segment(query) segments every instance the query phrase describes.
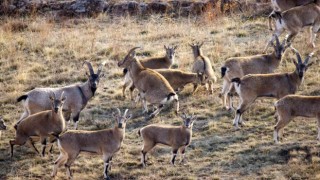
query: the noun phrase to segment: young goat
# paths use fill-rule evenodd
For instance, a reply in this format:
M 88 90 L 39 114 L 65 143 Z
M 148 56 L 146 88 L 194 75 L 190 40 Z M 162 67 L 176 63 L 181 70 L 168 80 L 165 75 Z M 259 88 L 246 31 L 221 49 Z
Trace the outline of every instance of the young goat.
M 221 94 L 223 105 L 227 110 L 231 109 L 232 105 L 231 95 L 230 94 L 233 89 L 234 92 L 234 88 L 231 79 L 238 77 L 240 78 L 248 74 L 264 74 L 273 73 L 276 68 L 279 67 L 282 57 L 285 51 L 289 46 L 291 44 L 286 44 L 286 40 L 285 38 L 281 44 L 278 38 L 275 34 L 276 45 L 272 42 L 274 49 L 273 53 L 267 54 L 261 54 L 253 56 L 239 57 L 234 57 L 227 59 L 223 66 L 221 68 L 221 75 L 223 79 L 223 85 Z
M 316 117 L 318 121 L 318 134 L 317 139 L 320 140 L 320 108 L 319 110 L 320 104 L 320 96 L 307 96 L 293 95 L 289 95 L 282 98 L 278 101 L 275 103 L 276 113 L 277 117 L 278 115 L 278 121 L 275 127 L 274 128 L 274 139 L 275 143 L 279 143 L 279 131 L 287 125 L 292 119 L 294 117 L 300 116 L 305 117 Z
M 184 87 L 186 85 L 190 83 L 204 85 L 205 83 L 205 76 L 202 74 L 198 73 L 193 73 L 185 72 L 180 70 L 174 69 L 155 69 L 155 71 L 156 71 L 162 75 L 169 83 L 173 89 L 177 92 L 181 91 Z M 131 82 L 127 84 L 131 84 L 130 90 L 132 95 L 132 92 L 135 88 L 133 84 L 132 79 L 131 80 L 130 78 Z
M 11 157 L 13 157 L 13 145 L 24 145 L 28 141 L 30 141 L 32 146 L 35 150 L 35 151 L 39 153 L 35 147 L 32 141 L 31 136 L 39 136 L 42 146 L 43 144 L 42 153 L 43 157 L 45 153 L 46 142 L 47 138 L 51 135 L 57 135 L 65 130 L 65 120 L 62 111 L 62 107 L 66 98 L 67 97 L 63 96 L 64 92 L 62 92 L 59 100 L 53 92 L 51 97 L 50 95 L 51 105 L 52 110 L 43 111 L 29 116 L 21 121 L 17 126 L 15 139 L 9 141 L 11 149 Z
M 158 144 L 166 145 L 172 147 L 172 157 L 171 162 L 174 166 L 176 156 L 179 149 L 182 155 L 181 163 L 183 162 L 185 157 L 185 148 L 190 144 L 192 136 L 192 130 L 193 124 L 196 119 L 195 115 L 189 116 L 185 115 L 181 116 L 183 120 L 184 124 L 181 126 L 174 126 L 155 124 L 144 127 L 139 130 L 138 133 L 142 138 L 144 143 L 141 153 L 142 153 L 142 158 L 141 160 L 144 167 L 146 166 L 146 155 L 152 148 Z
M 302 6 L 307 4 L 312 3 L 315 1 L 313 0 L 271 0 L 272 5 L 273 7 L 273 11 L 269 16 L 269 26 L 270 30 L 272 30 L 272 26 L 271 24 L 272 18 L 272 14 L 275 12 L 282 12 L 286 10 L 290 9 L 297 6 Z
M 217 80 L 217 78 L 212 67 L 210 59 L 208 57 L 204 56 L 201 50 L 201 48 L 204 43 L 197 43 L 195 44 L 190 44 L 191 47 L 193 51 L 194 59 L 194 63 L 192 68 L 192 72 L 204 74 L 206 79 L 206 83 L 209 85 L 209 89 L 207 89 L 212 95 L 213 93 L 213 82 L 214 84 Z M 195 93 L 198 87 L 198 84 L 194 84 L 194 89 L 193 93 Z
M 111 129 L 107 129 L 94 131 L 74 130 L 70 130 L 58 137 L 58 143 L 60 154 L 58 158 L 55 162 L 54 168 L 51 176 L 54 177 L 57 173 L 57 168 L 64 164 L 67 169 L 67 174 L 68 178 L 72 179 L 72 174 L 70 168 L 72 164 L 81 152 L 85 152 L 90 153 L 97 155 L 102 155 L 104 163 L 104 179 L 110 179 L 108 173 L 109 163 L 115 153 L 119 151 L 123 140 L 125 137 L 125 132 L 126 124 L 127 120 L 131 118 L 131 115 L 127 116 L 128 109 L 126 109 L 123 116 L 118 108 L 117 111 L 118 115 L 114 115 L 117 121 L 117 123 L 115 127 Z
M 88 74 L 88 79 L 85 83 L 72 85 L 58 88 L 37 88 L 28 92 L 17 99 L 17 101 L 25 100 L 23 104 L 24 108 L 24 112 L 21 117 L 17 123 L 19 125 L 20 121 L 28 116 L 42 111 L 49 110 L 51 107 L 51 103 L 49 99 L 50 94 L 53 92 L 59 97 L 63 91 L 68 98 L 68 99 L 65 103 L 63 108 L 65 120 L 68 122 L 72 113 L 72 118 L 74 122 L 74 128 L 77 129 L 80 112 L 84 109 L 88 102 L 94 95 L 98 86 L 101 74 L 102 68 L 104 64 L 100 65 L 96 74 L 95 74 L 91 64 L 87 61 L 83 63 L 86 64 L 89 70 L 90 74 Z
M 153 118 L 162 110 L 164 105 L 173 102 L 171 101 L 176 101 L 176 114 L 179 110 L 179 103 L 178 96 L 170 85 L 168 81 L 160 74 L 154 70 L 148 68 L 144 68 L 136 57 L 135 49 L 139 48 L 137 47 L 132 48 L 124 59 L 118 63 L 118 66 L 124 68 L 128 68 L 131 77 L 135 86 L 139 91 L 144 107 L 144 112 L 148 112 L 147 101 L 152 104 L 159 105 L 158 109 L 151 114 L 148 118 Z
M 296 35 L 301 31 L 303 27 L 310 26 L 311 26 L 310 31 L 311 36 L 310 41 L 310 42 L 314 48 L 315 46 L 315 42 L 316 34 L 320 28 L 320 6 L 315 3 L 311 3 L 306 5 L 302 6 L 295 7 L 281 13 L 279 12 L 273 12 L 270 16 L 276 19 L 276 24 L 275 33 L 278 37 L 279 36 L 286 30 L 289 32 L 287 36 L 287 39 L 290 43 Z M 266 46 L 264 51 L 266 52 L 272 41 L 273 41 L 274 37 L 273 36 Z
M 171 68 L 171 67 L 174 62 L 175 54 L 175 50 L 176 50 L 178 46 L 170 47 L 172 48 L 164 46 L 166 53 L 167 54 L 163 57 L 150 58 L 141 60 L 140 61 L 143 67 L 153 69 L 167 69 Z M 130 77 L 130 73 L 127 73 L 128 69 L 125 68 L 124 71 L 125 76 L 123 88 L 122 89 L 124 99 L 125 97 L 125 91 L 128 86 L 130 87 L 130 92 L 131 100 L 133 100 L 133 92 L 134 88 L 132 85 L 132 78 Z
M 256 98 L 261 97 L 270 97 L 278 99 L 290 94 L 295 94 L 303 80 L 305 73 L 310 65 L 309 61 L 314 53 L 312 53 L 306 58 L 303 63 L 300 55 L 298 51 L 292 48 L 296 53 L 298 62 L 293 61 L 296 67 L 295 71 L 290 73 L 264 74 L 255 74 L 251 75 L 251 74 L 245 76 L 241 78 L 236 78 L 232 79 L 232 82 L 235 82 L 235 88 L 240 97 L 240 103 L 238 108 L 235 114 L 235 118 L 233 122 L 234 126 L 238 127 L 238 123 L 242 124 L 242 115 L 255 100 Z

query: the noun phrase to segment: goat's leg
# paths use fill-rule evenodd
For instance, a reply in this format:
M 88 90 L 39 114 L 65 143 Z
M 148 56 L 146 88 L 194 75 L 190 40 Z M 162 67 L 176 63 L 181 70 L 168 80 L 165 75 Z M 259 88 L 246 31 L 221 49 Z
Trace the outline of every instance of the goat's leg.
M 151 119 L 158 115 L 160 112 L 164 107 L 163 103 L 162 105 L 161 103 L 156 110 L 156 111 L 153 112 L 149 117 L 149 119 Z
M 132 102 L 134 100 L 133 96 L 133 92 L 135 88 L 136 87 L 132 84 L 129 89 L 130 90 L 130 94 L 131 100 Z
M 112 157 L 111 156 L 107 154 L 103 154 L 104 168 L 104 179 L 106 180 L 110 180 L 110 176 L 109 178 L 108 173 L 110 161 Z
M 233 93 L 235 92 L 235 88 L 233 82 L 229 88 L 227 95 L 227 100 L 228 106 L 225 107 L 229 108 L 226 110 L 229 110 L 234 109 L 233 104 Z
M 310 38 L 311 36 L 310 41 L 311 45 L 312 43 L 313 48 L 315 48 L 315 41 L 317 34 L 318 30 L 319 32 L 320 26 L 320 22 L 317 22 L 317 23 L 313 25 L 310 29 Z
M 80 111 L 78 112 L 73 112 L 72 115 L 73 115 L 74 129 L 77 130 L 78 126 L 79 119 L 80 115 Z
M 37 154 L 40 154 L 37 148 L 35 147 L 34 142 L 32 139 L 33 138 L 29 138 L 27 142 L 27 145 L 28 143 Z
M 175 165 L 175 160 L 177 155 L 178 149 L 179 148 L 173 148 L 172 151 L 172 156 L 171 161 L 170 161 L 172 165 Z
M 156 145 L 152 143 L 153 144 L 150 144 L 144 143 L 144 145 L 141 151 L 141 156 L 142 154 L 141 161 L 141 162 L 144 168 L 146 165 L 146 159 L 147 161 L 146 156 L 147 152 L 148 152 Z
M 73 163 L 78 155 L 78 153 L 76 154 L 69 154 L 68 152 L 68 158 L 65 164 L 66 170 L 67 168 L 67 175 L 69 179 L 72 179 L 72 175 L 73 176 L 70 168 L 72 163 Z
M 209 90 L 210 94 L 213 94 L 213 84 L 212 80 L 209 80 L 208 84 L 209 86 Z
M 291 118 L 290 116 L 283 113 L 278 113 L 278 121 L 274 128 L 274 139 L 275 143 L 279 143 L 279 137 L 280 139 L 279 132 L 282 129 L 290 122 Z
M 239 125 L 238 127 L 239 122 L 242 122 L 241 117 L 242 119 L 242 115 L 253 102 L 255 99 L 256 98 L 243 99 L 242 100 L 240 96 L 240 104 L 237 110 L 236 111 L 235 119 L 234 120 L 233 125 L 237 128 L 235 129 L 239 129 Z
M 45 155 L 45 151 L 47 143 L 47 137 L 42 137 L 41 135 L 40 139 L 40 143 L 41 141 L 42 147 L 41 156 L 44 157 Z
M 193 83 L 194 89 L 192 93 L 194 95 L 196 92 L 198 88 L 198 84 L 195 83 L 194 85 Z
M 27 138 L 23 136 L 17 136 L 14 140 L 10 140 L 9 142 L 10 146 L 10 152 L 11 156 L 10 156 L 12 159 L 13 155 L 13 149 L 14 145 L 20 145 L 20 146 L 24 144 L 25 144 L 28 139 L 29 138 Z
M 60 154 L 56 161 L 54 162 L 54 166 L 53 171 L 51 175 L 51 177 L 52 177 L 56 176 L 57 172 L 57 169 L 63 164 L 67 161 L 68 157 L 66 153 L 60 152 Z
M 320 141 L 320 113 L 317 118 L 317 122 L 318 130 L 317 140 Z
M 185 152 L 186 146 L 184 146 L 180 148 L 181 158 L 180 163 L 184 163 L 185 161 Z
M 221 95 L 220 95 L 222 98 L 223 107 L 227 107 L 225 108 L 227 109 L 231 108 L 227 106 L 227 99 L 228 93 L 231 87 L 232 87 L 232 83 L 231 83 L 225 79 L 224 78 L 223 85 Z
M 296 32 L 288 32 L 290 33 L 286 35 L 287 42 L 290 42 L 291 43 L 294 39 L 298 33 L 300 31 Z

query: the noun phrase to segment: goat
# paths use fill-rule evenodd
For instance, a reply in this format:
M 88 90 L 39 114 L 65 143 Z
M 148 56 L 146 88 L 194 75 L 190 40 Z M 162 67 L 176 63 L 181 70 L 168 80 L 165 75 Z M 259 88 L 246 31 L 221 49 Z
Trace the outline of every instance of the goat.
M 310 41 L 310 42 L 314 48 L 315 46 L 315 42 L 316 34 L 320 28 L 320 6 L 315 3 L 311 3 L 306 5 L 302 6 L 295 7 L 281 13 L 279 12 L 273 12 L 270 16 L 276 20 L 276 27 L 274 33 L 278 36 L 279 36 L 286 30 L 289 32 L 287 36 L 287 41 L 291 42 L 297 34 L 301 31 L 303 27 L 310 26 L 311 26 L 310 31 L 311 36 Z M 272 41 L 273 41 L 274 37 L 273 36 L 266 46 L 264 51 L 266 52 Z
M 104 179 L 110 179 L 108 173 L 109 163 L 115 153 L 119 151 L 123 140 L 125 137 L 125 132 L 126 124 L 127 120 L 131 118 L 131 115 L 127 116 L 128 109 L 126 109 L 122 117 L 121 111 L 117 108 L 118 115 L 113 114 L 117 121 L 117 125 L 111 129 L 106 129 L 93 131 L 75 130 L 69 130 L 63 134 L 58 138 L 58 143 L 60 154 L 57 160 L 55 161 L 53 171 L 51 175 L 53 178 L 57 173 L 57 168 L 64 164 L 67 170 L 67 174 L 68 178 L 72 179 L 72 174 L 70 168 L 72 164 L 81 152 L 85 152 L 92 153 L 96 155 L 102 155 L 104 163 Z
M 6 130 L 7 128 L 7 127 L 2 117 L 0 117 L 0 139 L 1 137 L 1 133 L 2 135 L 1 130 Z
M 193 124 L 196 119 L 195 115 L 188 116 L 184 113 L 181 117 L 184 123 L 182 126 L 175 126 L 156 124 L 149 125 L 140 129 L 138 132 L 139 136 L 141 136 L 143 140 L 144 144 L 141 152 L 142 156 L 141 161 L 144 168 L 146 165 L 146 155 L 152 148 L 158 144 L 166 145 L 172 147 L 172 157 L 170 162 L 174 165 L 176 156 L 179 149 L 182 155 L 181 163 L 185 158 L 185 151 L 186 147 L 190 144 L 192 136 L 192 130 Z
M 272 43 L 274 50 L 271 54 L 260 54 L 252 56 L 240 57 L 234 57 L 228 58 L 221 68 L 221 76 L 223 79 L 223 85 L 222 90 L 220 95 L 222 98 L 223 105 L 227 110 L 231 109 L 232 105 L 231 95 L 230 94 L 234 89 L 231 79 L 238 77 L 240 78 L 248 74 L 264 74 L 273 73 L 275 69 L 279 66 L 283 55 L 285 51 L 291 44 L 286 44 L 286 39 L 283 40 L 281 44 L 277 36 L 275 34 L 275 40 L 276 44 Z M 228 101 L 228 106 L 227 104 Z
M 24 112 L 21 117 L 17 123 L 18 124 L 25 118 L 30 115 L 46 110 L 49 110 L 51 107 L 49 99 L 50 93 L 53 92 L 58 96 L 63 92 L 69 97 L 65 103 L 63 109 L 65 120 L 69 121 L 71 114 L 74 122 L 74 128 L 77 129 L 80 112 L 84 109 L 88 102 L 94 95 L 97 89 L 99 82 L 100 78 L 102 75 L 101 73 L 104 62 L 100 65 L 96 74 L 95 74 L 90 62 L 85 61 L 84 64 L 87 65 L 90 74 L 87 73 L 88 79 L 85 83 L 71 85 L 58 88 L 37 88 L 32 90 L 21 96 L 16 100 L 19 102 L 25 100 L 23 104 L 24 108 Z
M 318 134 L 317 139 L 320 140 L 320 109 L 319 111 L 320 103 L 320 96 L 309 96 L 293 95 L 289 95 L 282 98 L 275 103 L 276 112 L 277 118 L 278 116 L 278 121 L 275 127 L 274 128 L 274 139 L 275 143 L 279 143 L 279 130 L 280 130 L 286 126 L 292 119 L 294 117 L 300 116 L 305 117 L 316 117 L 318 121 Z
M 270 97 L 278 99 L 290 94 L 295 94 L 298 88 L 303 81 L 305 73 L 310 66 L 313 64 L 309 62 L 314 53 L 310 53 L 303 63 L 300 54 L 296 49 L 292 48 L 296 54 L 298 62 L 293 61 L 296 67 L 295 71 L 290 73 L 261 74 L 250 74 L 245 76 L 241 78 L 235 78 L 231 81 L 235 83 L 235 88 L 240 97 L 240 103 L 237 110 L 235 114 L 235 118 L 233 122 L 234 126 L 238 128 L 238 123 L 242 124 L 242 115 L 255 100 L 256 98 L 261 97 Z
M 275 12 L 282 12 L 297 6 L 302 6 L 311 3 L 312 3 L 316 0 L 271 0 L 271 2 L 273 7 L 273 11 L 269 16 L 269 29 L 272 30 L 272 26 L 271 24 L 272 18 L 272 14 Z
M 57 135 L 65 130 L 65 120 L 63 116 L 62 109 L 65 99 L 64 92 L 61 93 L 60 99 L 56 99 L 56 94 L 52 92 L 52 94 L 49 98 L 51 102 L 51 110 L 48 110 L 33 114 L 22 120 L 17 126 L 16 132 L 16 136 L 14 140 L 10 140 L 9 142 L 11 149 L 11 157 L 13 157 L 13 145 L 24 145 L 28 141 L 30 141 L 32 146 L 37 153 L 39 153 L 35 147 L 32 141 L 31 136 L 40 136 L 40 141 L 43 146 L 42 151 L 42 156 L 44 156 L 46 144 L 47 137 L 53 134 Z
M 170 85 L 168 81 L 160 74 L 154 70 L 147 68 L 143 67 L 142 65 L 136 57 L 135 49 L 140 47 L 136 47 L 131 49 L 123 60 L 118 62 L 118 66 L 124 68 L 128 68 L 131 77 L 135 86 L 139 91 L 144 107 L 144 112 L 148 112 L 147 103 L 155 104 L 159 105 L 157 110 L 152 113 L 149 117 L 150 119 L 154 117 L 162 110 L 164 105 L 170 103 L 175 100 L 176 104 L 176 114 L 179 110 L 179 103 L 178 96 Z
M 200 84 L 204 85 L 205 80 L 205 76 L 202 74 L 198 73 L 191 73 L 175 69 L 155 69 L 155 71 L 156 71 L 162 75 L 169 83 L 173 89 L 177 92 L 181 91 L 184 87 L 186 85 L 190 83 L 196 84 Z M 127 84 L 131 84 L 130 91 L 131 95 L 135 87 L 133 84 L 132 79 L 130 79 L 131 81 Z
M 140 60 L 140 64 L 141 63 L 143 67 L 153 69 L 170 69 L 174 62 L 175 54 L 175 50 L 176 50 L 178 46 L 170 47 L 164 46 L 166 53 L 167 54 L 163 57 L 159 57 L 151 58 Z M 127 73 L 128 69 L 125 68 L 124 71 L 123 71 L 125 75 L 124 84 L 122 88 L 123 97 L 125 98 L 125 91 L 128 86 L 130 87 L 130 92 L 131 100 L 133 100 L 133 93 L 134 87 L 132 87 L 132 78 L 130 77 L 130 73 Z
M 203 42 L 201 43 L 189 44 L 191 47 L 193 51 L 194 59 L 194 63 L 192 68 L 192 72 L 197 73 L 201 73 L 205 75 L 206 81 L 206 82 L 209 86 L 209 90 L 212 95 L 213 93 L 213 82 L 214 84 L 217 80 L 217 78 L 211 64 L 211 62 L 209 58 L 203 55 L 201 48 L 204 43 Z M 194 84 L 194 89 L 193 93 L 195 93 L 198 87 L 198 84 Z

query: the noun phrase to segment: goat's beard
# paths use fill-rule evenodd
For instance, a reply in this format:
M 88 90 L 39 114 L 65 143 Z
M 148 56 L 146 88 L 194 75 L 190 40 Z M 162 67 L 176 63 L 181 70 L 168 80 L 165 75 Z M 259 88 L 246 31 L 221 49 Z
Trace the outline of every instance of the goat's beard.
M 91 87 L 91 89 L 93 96 L 94 96 L 97 89 L 98 88 Z

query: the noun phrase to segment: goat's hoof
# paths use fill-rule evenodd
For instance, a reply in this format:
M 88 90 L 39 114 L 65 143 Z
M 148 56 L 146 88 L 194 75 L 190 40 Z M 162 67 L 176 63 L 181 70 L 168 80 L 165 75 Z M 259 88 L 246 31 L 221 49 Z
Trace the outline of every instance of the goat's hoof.
M 112 179 L 108 176 L 103 179 L 105 180 L 110 180 Z
M 239 124 L 242 128 L 243 127 L 246 125 L 244 122 L 239 122 Z

